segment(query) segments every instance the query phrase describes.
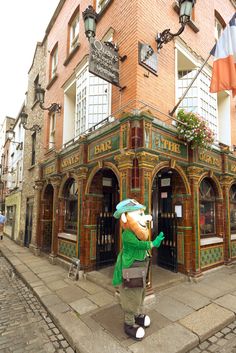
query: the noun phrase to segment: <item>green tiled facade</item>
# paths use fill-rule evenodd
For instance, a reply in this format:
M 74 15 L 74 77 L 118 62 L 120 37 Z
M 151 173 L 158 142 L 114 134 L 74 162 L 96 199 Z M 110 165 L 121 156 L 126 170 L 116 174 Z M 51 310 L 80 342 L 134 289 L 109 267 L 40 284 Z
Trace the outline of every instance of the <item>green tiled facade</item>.
M 231 257 L 236 257 L 236 242 L 231 242 Z
M 72 243 L 59 239 L 59 255 L 64 256 L 68 258 L 76 257 L 76 244 L 74 243 Z
M 200 257 L 201 265 L 202 268 L 210 266 L 216 264 L 220 262 L 223 262 L 224 258 L 223 251 L 223 246 L 219 246 L 217 247 L 207 248 L 201 249 L 201 253 Z

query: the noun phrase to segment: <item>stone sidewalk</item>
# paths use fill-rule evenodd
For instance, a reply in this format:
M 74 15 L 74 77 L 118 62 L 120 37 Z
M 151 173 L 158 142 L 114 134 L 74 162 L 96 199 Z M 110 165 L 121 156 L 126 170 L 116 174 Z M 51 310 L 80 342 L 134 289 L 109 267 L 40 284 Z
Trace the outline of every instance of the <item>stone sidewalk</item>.
M 146 352 L 153 353 L 181 353 L 188 352 L 215 333 L 235 320 L 236 304 L 236 264 L 205 273 L 197 283 L 184 281 L 173 282 L 173 274 L 171 273 L 169 287 L 166 283 L 162 288 L 155 286 L 155 301 L 146 308 L 152 320 L 151 327 L 146 330 L 146 335 L 143 341 L 136 342 L 126 336 L 123 330 L 123 315 L 115 296 L 115 291 L 110 285 L 110 278 L 102 272 L 94 272 L 87 274 L 86 279 L 75 281 L 68 279 L 67 272 L 62 266 L 50 264 L 47 258 L 34 256 L 28 249 L 19 246 L 6 237 L 0 243 L 0 251 L 14 267 L 16 271 L 34 292 L 48 311 L 51 317 L 75 351 L 82 353 L 142 353 Z M 157 274 L 153 270 L 153 284 L 158 283 Z M 169 272 L 163 272 L 167 278 Z

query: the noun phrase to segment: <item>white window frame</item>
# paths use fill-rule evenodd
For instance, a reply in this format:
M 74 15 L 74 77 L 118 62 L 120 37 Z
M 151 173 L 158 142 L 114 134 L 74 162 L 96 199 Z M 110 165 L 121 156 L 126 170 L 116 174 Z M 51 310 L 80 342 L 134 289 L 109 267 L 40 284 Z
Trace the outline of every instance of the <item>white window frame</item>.
M 80 27 L 79 14 L 78 12 L 74 19 L 70 25 L 70 51 L 72 51 L 75 47 L 78 42 Z
M 109 0 L 96 0 L 96 11 L 97 13 L 101 12 L 101 10 L 111 1 Z
M 50 119 L 49 136 L 49 149 L 54 148 L 55 143 L 55 139 L 56 123 L 56 113 L 54 112 L 50 115 Z
M 51 58 L 51 78 L 52 78 L 56 75 L 58 62 L 58 47 L 57 45 L 53 51 Z
M 98 119 L 98 121 L 94 123 L 89 121 L 89 110 L 91 109 L 92 105 L 90 102 L 91 98 L 93 95 L 90 91 L 91 86 L 90 85 L 91 78 L 95 76 L 88 72 L 88 62 L 86 62 L 86 63 L 80 70 L 77 74 L 76 77 L 76 99 L 75 122 L 75 137 L 76 137 L 82 134 L 82 133 L 98 123 L 103 120 L 111 114 L 111 84 L 107 82 L 107 113 L 100 113 L 104 115 L 102 119 Z M 86 92 L 85 96 L 82 97 L 83 101 L 85 100 L 86 101 L 85 106 L 85 114 L 84 116 L 85 122 L 83 122 L 79 121 L 78 116 L 78 93 L 79 95 L 78 88 L 80 87 L 82 91 L 86 86 Z M 84 73 L 84 77 L 82 83 L 78 85 L 79 81 L 79 76 L 83 73 Z M 94 116 L 98 116 L 99 112 L 94 114 L 98 114 Z M 99 96 L 99 94 L 93 96 Z M 98 104 L 98 108 L 99 110 L 99 106 Z M 97 79 L 101 80 L 100 78 Z

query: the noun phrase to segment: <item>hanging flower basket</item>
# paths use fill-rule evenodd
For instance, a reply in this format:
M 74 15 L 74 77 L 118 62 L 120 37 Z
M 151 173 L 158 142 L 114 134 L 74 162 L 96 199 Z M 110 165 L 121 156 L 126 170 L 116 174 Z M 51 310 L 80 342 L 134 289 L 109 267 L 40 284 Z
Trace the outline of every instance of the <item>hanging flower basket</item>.
M 211 129 L 207 126 L 207 122 L 206 122 L 197 114 L 192 112 L 188 112 L 183 109 L 180 109 L 177 114 L 177 118 L 179 122 L 177 122 L 177 128 L 179 137 L 186 141 L 190 144 L 191 148 L 202 147 L 200 148 L 210 149 L 214 141 L 214 134 Z

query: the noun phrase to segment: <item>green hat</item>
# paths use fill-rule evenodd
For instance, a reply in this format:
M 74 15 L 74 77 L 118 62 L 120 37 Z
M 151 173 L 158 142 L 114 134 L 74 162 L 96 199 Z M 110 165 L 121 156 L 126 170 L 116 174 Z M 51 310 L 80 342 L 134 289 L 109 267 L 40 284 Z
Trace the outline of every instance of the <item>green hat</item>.
M 145 210 L 146 208 L 146 206 L 142 205 L 135 200 L 133 199 L 126 199 L 122 201 L 116 206 L 116 210 L 113 216 L 117 219 L 119 219 L 122 213 L 135 211 L 138 210 L 142 209 Z

